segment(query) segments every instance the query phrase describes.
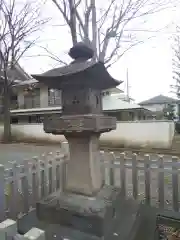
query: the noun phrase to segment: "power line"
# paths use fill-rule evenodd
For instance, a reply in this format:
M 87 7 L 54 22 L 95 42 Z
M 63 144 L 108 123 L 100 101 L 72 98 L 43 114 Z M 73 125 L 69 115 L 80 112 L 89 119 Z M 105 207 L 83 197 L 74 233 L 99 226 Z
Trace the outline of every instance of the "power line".
M 176 32 L 170 31 L 171 32 L 163 31 L 159 30 L 159 31 L 152 30 L 140 29 L 130 29 L 128 30 L 124 30 L 124 32 L 146 32 L 151 33 L 166 34 L 171 34 L 180 35 L 180 32 Z

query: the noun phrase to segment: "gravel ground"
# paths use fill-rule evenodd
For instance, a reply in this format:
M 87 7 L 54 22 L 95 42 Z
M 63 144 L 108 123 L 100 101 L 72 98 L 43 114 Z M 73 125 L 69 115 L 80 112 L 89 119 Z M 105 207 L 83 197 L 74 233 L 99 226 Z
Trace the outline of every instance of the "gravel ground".
M 52 145 L 48 146 L 49 145 L 44 146 L 40 146 L 31 144 L 0 144 L 0 164 L 4 164 L 5 166 L 7 165 L 9 161 L 17 161 L 18 164 L 22 163 L 22 161 L 26 159 L 30 159 L 34 156 L 39 156 L 44 153 L 54 152 L 60 150 L 60 146 L 56 145 Z

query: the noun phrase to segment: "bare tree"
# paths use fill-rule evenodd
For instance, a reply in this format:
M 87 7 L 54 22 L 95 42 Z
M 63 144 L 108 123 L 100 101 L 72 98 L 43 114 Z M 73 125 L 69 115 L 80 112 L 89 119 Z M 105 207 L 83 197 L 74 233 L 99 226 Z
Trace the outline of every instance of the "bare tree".
M 10 111 L 10 94 L 12 90 L 12 86 L 15 79 L 9 77 L 9 72 L 14 69 L 17 64 L 19 60 L 34 44 L 37 41 L 38 37 L 34 37 L 34 33 L 39 31 L 42 27 L 48 20 L 48 19 L 41 20 L 41 5 L 37 4 L 37 2 L 27 2 L 15 0 L 0 0 L 0 71 L 1 83 L 3 83 L 2 91 L 3 95 L 4 129 L 4 141 L 6 142 L 10 141 L 11 137 Z
M 174 92 L 179 99 L 180 97 L 180 27 L 177 27 L 176 30 L 176 34 L 174 38 L 173 55 L 172 63 L 173 67 L 173 77 L 174 83 L 170 86 L 172 90 L 173 94 Z
M 92 44 L 96 54 L 95 57 L 106 64 L 107 68 L 116 62 L 131 48 L 142 41 L 136 38 L 136 34 L 133 30 L 139 21 L 143 19 L 147 16 L 158 12 L 168 7 L 172 7 L 175 1 L 159 0 L 111 0 L 107 1 L 103 0 L 94 1 L 96 0 L 52 0 L 52 1 L 58 9 L 65 22 L 69 28 L 71 35 L 73 45 L 79 40 Z

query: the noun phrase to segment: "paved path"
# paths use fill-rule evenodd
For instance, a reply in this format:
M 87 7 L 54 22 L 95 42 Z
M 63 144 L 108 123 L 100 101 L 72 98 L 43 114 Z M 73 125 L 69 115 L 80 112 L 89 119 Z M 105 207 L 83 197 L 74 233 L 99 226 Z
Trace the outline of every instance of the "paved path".
M 10 161 L 16 161 L 19 163 L 20 163 L 25 159 L 29 159 L 33 157 L 34 156 L 39 156 L 44 153 L 53 152 L 60 150 L 60 146 L 56 145 L 44 145 L 46 146 L 41 145 L 27 144 L 19 143 L 21 144 L 0 144 L 0 164 L 7 164 L 9 160 Z M 156 154 L 151 154 L 151 159 L 155 159 L 156 158 Z M 118 155 L 120 153 L 117 151 L 114 153 Z M 140 156 L 142 160 L 144 159 L 142 158 L 144 157 Z M 169 156 L 166 157 L 169 158 Z
M 33 157 L 34 156 L 39 156 L 44 153 L 53 152 L 54 152 L 60 149 L 60 146 L 56 145 L 40 146 L 29 144 L 0 144 L 0 164 L 8 164 L 8 161 L 16 161 L 19 163 L 20 163 L 25 159 L 29 159 Z

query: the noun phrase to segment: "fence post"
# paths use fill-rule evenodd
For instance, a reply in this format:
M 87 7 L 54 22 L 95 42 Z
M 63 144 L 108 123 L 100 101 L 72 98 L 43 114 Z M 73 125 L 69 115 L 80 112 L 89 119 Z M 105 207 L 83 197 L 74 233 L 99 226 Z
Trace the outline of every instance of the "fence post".
M 37 228 L 33 228 L 30 230 L 25 234 L 23 235 L 25 236 L 21 236 L 20 240 L 22 239 L 23 240 L 45 240 L 45 233 L 44 231 Z
M 104 157 L 105 154 L 104 151 L 100 151 L 100 162 L 101 166 L 100 164 L 101 169 L 101 173 L 102 177 L 103 185 L 105 184 L 105 170 Z
M 137 154 L 134 153 L 132 156 L 132 178 L 133 192 L 133 196 L 136 200 L 137 199 L 138 193 L 138 175 L 137 160 Z
M 145 183 L 145 200 L 146 204 L 150 205 L 151 200 L 150 187 L 150 157 L 147 153 L 144 157 L 144 167 Z
M 6 219 L 6 220 L 0 223 L 0 240 L 12 240 L 10 239 L 19 240 L 45 240 L 45 233 L 44 231 L 37 228 L 33 228 L 26 233 L 27 234 L 22 235 L 18 234 L 17 229 L 17 222 L 13 220 L 9 219 Z
M 67 166 L 67 161 L 63 159 L 62 158 L 60 165 L 60 191 L 62 191 L 63 193 L 65 186 L 66 180 Z
M 69 145 L 67 141 L 63 141 L 65 142 L 61 142 L 61 148 L 62 152 L 69 161 Z
M 42 160 L 40 166 L 41 170 L 40 171 L 40 175 L 41 191 L 41 197 L 46 197 L 47 195 L 47 189 L 48 185 L 47 180 L 47 162 L 45 154 L 42 155 Z
M 59 190 L 60 188 L 60 167 L 62 156 L 62 154 L 58 151 L 56 151 L 55 161 L 55 165 L 56 171 L 55 169 L 56 181 L 56 190 Z
M 121 187 L 121 191 L 124 197 L 125 196 L 126 198 L 126 175 L 125 160 L 125 155 L 126 154 L 122 153 L 120 155 L 120 171 Z
M 10 204 L 9 208 L 10 212 L 9 211 L 11 219 L 16 219 L 19 212 L 19 201 L 20 197 L 19 199 L 18 182 L 18 175 L 17 170 L 18 172 L 17 163 L 15 162 L 11 162 L 12 166 L 11 173 L 10 194 Z
M 2 240 L 13 239 L 13 238 L 17 233 L 17 225 L 16 221 L 10 219 L 6 219 L 6 220 L 0 223 L 0 239 Z
M 177 164 L 179 159 L 177 158 L 179 157 L 172 157 L 172 198 L 173 206 L 173 210 L 178 212 L 179 210 L 178 192 L 178 169 Z
M 29 209 L 30 202 L 29 201 L 30 194 L 28 193 L 30 193 L 29 184 L 29 165 L 28 160 L 24 160 L 23 163 L 23 170 L 22 168 L 23 172 L 22 171 L 23 175 L 23 176 L 21 180 L 22 184 L 21 183 L 22 187 L 23 203 L 23 211 L 24 213 L 28 213 Z
M 31 175 L 32 182 L 32 207 L 35 207 L 37 202 L 39 199 L 39 175 L 40 177 L 39 170 L 39 161 L 38 157 L 34 156 L 36 157 L 33 157 L 32 161 L 32 165 L 31 169 L 32 173 L 31 172 L 32 176 Z
M 160 155 L 158 161 L 158 169 L 159 167 L 158 171 L 159 169 L 158 176 L 158 190 L 159 190 L 158 194 L 159 206 L 160 208 L 164 208 L 164 168 L 163 155 Z
M 114 166 L 113 168 L 116 159 L 114 153 L 115 152 L 110 152 L 109 155 L 110 166 L 109 171 L 109 182 L 111 186 L 114 186 L 115 185 L 114 176 Z
M 109 152 L 107 152 L 101 151 L 102 161 L 103 168 L 102 169 L 104 172 L 104 181 L 105 185 L 110 185 L 110 175 L 109 170 L 110 172 L 109 159 Z
M 48 153 L 48 154 L 47 158 L 48 156 L 47 168 L 48 166 L 47 171 L 48 169 L 47 174 L 49 184 L 48 189 L 48 194 L 51 194 L 55 189 L 55 175 L 54 168 L 55 164 L 54 160 L 53 155 L 52 153 Z
M 4 166 L 0 164 L 0 221 L 3 221 L 5 219 L 6 215 L 6 205 L 5 190 L 5 171 Z

